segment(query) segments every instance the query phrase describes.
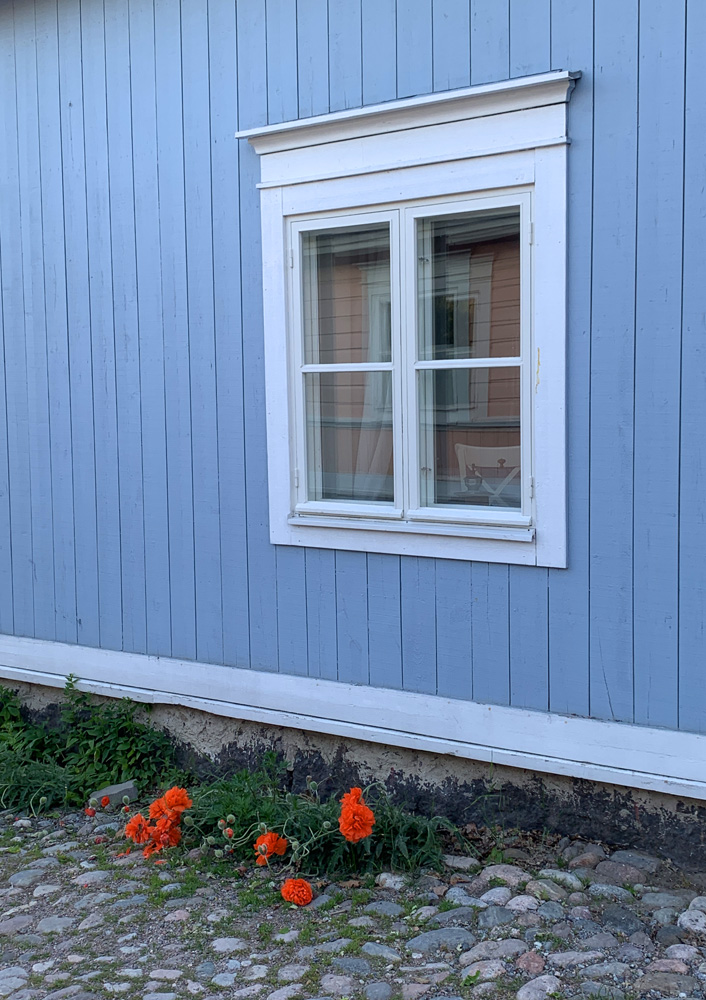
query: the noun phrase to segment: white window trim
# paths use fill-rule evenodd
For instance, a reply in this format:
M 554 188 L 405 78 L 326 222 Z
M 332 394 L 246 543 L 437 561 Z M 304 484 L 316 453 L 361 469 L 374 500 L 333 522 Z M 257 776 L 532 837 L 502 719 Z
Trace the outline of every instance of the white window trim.
M 261 157 L 261 194 L 270 532 L 271 542 L 279 544 L 555 567 L 566 567 L 566 439 L 565 416 L 567 103 L 577 75 L 565 71 L 397 102 L 238 133 L 238 138 L 248 139 Z M 294 421 L 288 341 L 289 284 L 292 261 L 287 248 L 287 228 L 295 219 L 383 212 L 394 204 L 404 211 L 414 203 L 508 196 L 530 190 L 532 203 L 532 318 L 530 362 L 535 373 L 532 383 L 533 506 L 531 524 L 505 524 L 493 512 L 493 523 L 458 524 L 434 510 L 434 522 L 380 518 L 378 507 L 365 519 L 358 504 L 355 516 L 303 515 L 296 512 L 292 492 L 295 475 L 291 446 Z

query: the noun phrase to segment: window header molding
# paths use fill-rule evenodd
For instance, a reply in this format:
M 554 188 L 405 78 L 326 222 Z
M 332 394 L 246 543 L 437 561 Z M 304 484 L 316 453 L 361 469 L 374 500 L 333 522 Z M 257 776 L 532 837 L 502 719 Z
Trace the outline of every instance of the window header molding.
M 481 85 L 429 95 L 398 100 L 236 132 L 235 138 L 248 140 L 258 154 L 267 154 L 302 148 L 319 144 L 394 132 L 431 125 L 437 125 L 568 103 L 575 81 L 581 76 L 579 72 L 558 71 Z

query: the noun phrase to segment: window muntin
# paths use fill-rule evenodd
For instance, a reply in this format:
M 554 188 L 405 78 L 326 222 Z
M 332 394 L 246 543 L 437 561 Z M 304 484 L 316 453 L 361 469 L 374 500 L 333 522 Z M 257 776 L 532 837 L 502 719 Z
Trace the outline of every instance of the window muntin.
M 531 525 L 528 380 L 529 308 L 529 191 L 512 194 L 416 205 L 409 203 L 385 212 L 290 221 L 293 256 L 292 300 L 295 328 L 290 331 L 295 397 L 292 404 L 299 429 L 293 454 L 294 506 L 297 515 L 361 517 L 494 525 Z

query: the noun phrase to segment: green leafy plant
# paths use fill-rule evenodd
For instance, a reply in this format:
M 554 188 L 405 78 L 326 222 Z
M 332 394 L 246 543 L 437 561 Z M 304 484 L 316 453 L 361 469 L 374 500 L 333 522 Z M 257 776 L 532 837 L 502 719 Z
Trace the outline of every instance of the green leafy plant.
M 75 677 L 69 677 L 65 689 L 65 699 L 56 718 L 33 721 L 23 709 L 16 695 L 8 688 L 0 688 L 0 805 L 4 808 L 24 808 L 35 812 L 39 805 L 48 808 L 58 804 L 81 805 L 96 787 L 133 778 L 143 786 L 156 785 L 166 773 L 175 769 L 175 751 L 168 737 L 136 718 L 140 706 L 128 699 L 99 705 L 93 704 L 85 693 L 78 691 Z
M 321 796 L 316 782 L 309 782 L 306 793 L 292 794 L 283 788 L 284 769 L 273 754 L 267 754 L 257 772 L 244 771 L 193 792 L 192 829 L 202 836 L 207 844 L 239 861 L 255 861 L 253 845 L 259 833 L 272 830 L 287 839 L 290 848 L 287 857 L 293 867 L 326 872 L 361 872 L 386 868 L 413 870 L 421 867 L 438 868 L 442 865 L 443 836 L 451 836 L 464 841 L 458 829 L 444 818 L 413 815 L 395 804 L 383 786 L 375 782 L 364 791 L 365 800 L 375 814 L 373 833 L 355 844 L 339 835 L 340 795 Z

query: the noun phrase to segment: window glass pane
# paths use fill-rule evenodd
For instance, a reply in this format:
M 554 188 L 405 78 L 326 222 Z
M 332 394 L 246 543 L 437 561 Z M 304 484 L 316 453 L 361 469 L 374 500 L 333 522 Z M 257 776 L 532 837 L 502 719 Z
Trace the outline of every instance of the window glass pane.
M 338 373 L 306 373 L 305 378 L 307 425 L 308 499 L 313 500 L 330 500 L 385 503 L 393 503 L 392 381 L 390 372 L 357 371 Z
M 305 359 L 308 364 L 387 362 L 391 361 L 391 342 L 390 243 L 389 224 L 372 225 L 302 233 L 302 289 Z
M 421 505 L 464 505 L 520 508 L 521 504 L 520 409 L 520 367 L 484 368 L 440 370 L 423 370 L 419 372 L 420 422 Z
M 519 209 L 512 208 L 503 211 L 470 213 L 417 220 L 419 358 L 423 360 L 520 356 L 520 218 Z

